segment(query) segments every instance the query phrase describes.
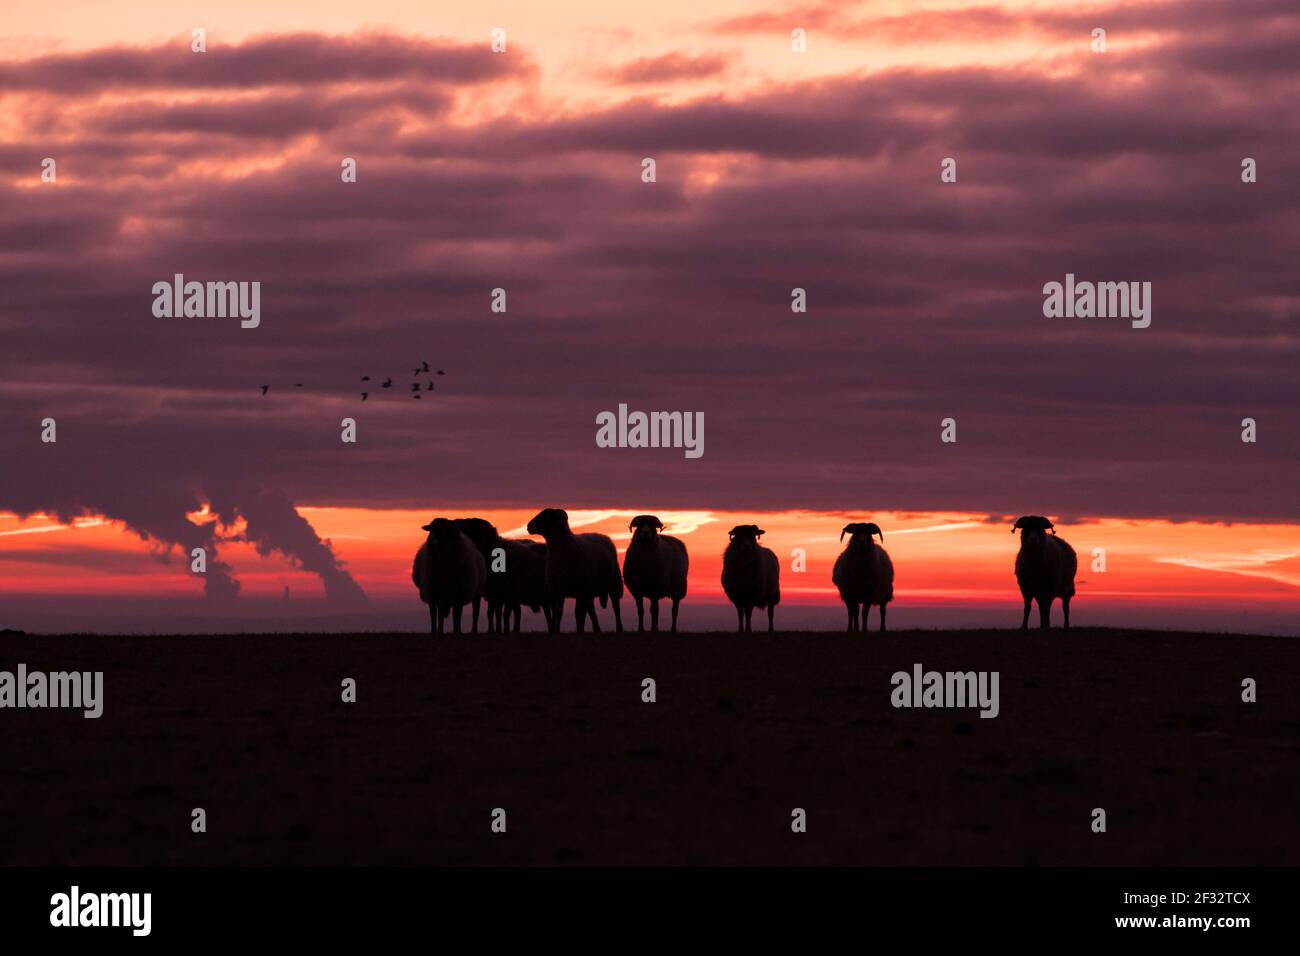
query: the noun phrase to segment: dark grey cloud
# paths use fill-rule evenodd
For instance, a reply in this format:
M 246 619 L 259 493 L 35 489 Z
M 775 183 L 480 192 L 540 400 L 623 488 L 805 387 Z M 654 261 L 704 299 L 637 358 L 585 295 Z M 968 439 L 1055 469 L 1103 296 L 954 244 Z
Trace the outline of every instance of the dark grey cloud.
M 61 53 L 0 64 L 0 90 L 85 95 L 122 90 L 231 90 L 271 86 L 330 85 L 360 82 L 415 80 L 441 85 L 480 84 L 516 74 L 530 75 L 535 68 L 525 54 L 491 55 L 486 43 L 474 45 L 376 32 L 337 36 L 308 33 L 256 37 L 230 45 L 217 33 L 209 34 L 207 53 L 193 53 L 189 35 L 149 47 L 117 47 L 85 52 Z
M 638 58 L 612 69 L 606 74 L 621 83 L 633 85 L 688 79 L 699 79 L 719 76 L 727 71 L 730 62 L 725 55 L 716 53 L 693 56 L 678 51 L 657 56 Z

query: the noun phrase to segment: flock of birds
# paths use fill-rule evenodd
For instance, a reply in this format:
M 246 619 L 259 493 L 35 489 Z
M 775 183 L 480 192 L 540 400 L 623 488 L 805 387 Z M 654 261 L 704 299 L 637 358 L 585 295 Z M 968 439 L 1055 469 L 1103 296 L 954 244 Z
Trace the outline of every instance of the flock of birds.
M 446 374 L 443 369 L 432 369 L 427 359 L 413 369 L 412 377 L 417 380 L 410 383 L 409 393 L 412 399 L 420 399 L 423 392 L 432 392 L 437 390 L 432 376 L 442 376 Z M 362 389 L 359 394 L 363 402 L 369 399 L 372 379 L 369 375 L 361 376 Z M 385 390 L 394 388 L 394 381 L 392 376 L 386 376 L 378 387 Z M 271 386 L 263 383 L 260 387 L 261 395 L 266 397 Z M 422 376 L 429 376 L 426 384 L 422 385 L 418 380 Z M 305 388 L 305 383 L 293 383 L 294 388 Z

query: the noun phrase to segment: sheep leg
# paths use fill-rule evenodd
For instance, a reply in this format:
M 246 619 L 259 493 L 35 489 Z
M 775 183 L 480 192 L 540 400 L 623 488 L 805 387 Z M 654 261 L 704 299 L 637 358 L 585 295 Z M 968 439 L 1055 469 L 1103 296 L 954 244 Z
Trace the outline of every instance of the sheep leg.
M 601 632 L 599 621 L 596 613 L 595 598 L 587 598 L 587 604 L 588 612 L 592 628 L 592 632 L 597 634 Z M 617 616 L 617 606 L 615 610 Z
M 462 631 L 462 617 L 463 607 L 457 604 L 452 610 L 453 625 L 455 634 L 460 634 Z
M 1050 629 L 1050 608 L 1054 598 L 1041 596 L 1037 599 L 1040 613 L 1040 629 Z
M 671 629 L 673 633 L 676 633 L 677 627 L 678 614 L 680 602 L 680 598 L 674 598 L 672 605 L 672 624 Z
M 1063 614 L 1063 619 L 1064 617 L 1063 625 L 1065 629 L 1069 629 L 1070 625 L 1069 620 L 1069 604 L 1070 600 L 1067 596 L 1062 598 Z
M 1028 630 L 1028 622 L 1033 599 L 1033 598 L 1027 595 L 1024 599 L 1024 613 L 1022 621 L 1021 630 Z
M 752 633 L 752 616 L 753 606 L 746 606 L 744 613 L 744 630 L 747 632 Z
M 518 605 L 513 605 L 511 609 L 513 613 L 513 629 L 514 633 L 519 633 L 521 629 L 522 606 Z
M 652 627 L 652 632 L 658 632 L 659 614 L 659 598 L 651 598 L 650 608 Z
M 886 630 L 886 607 L 884 603 L 879 606 L 880 614 L 880 631 L 883 632 Z
M 621 620 L 621 599 L 611 594 L 610 599 L 614 615 L 617 633 L 622 633 L 624 629 Z
M 635 595 L 636 604 L 638 619 L 638 632 L 644 632 L 644 603 L 642 595 Z
M 480 598 L 475 598 L 473 602 L 472 611 L 472 633 L 477 634 L 477 630 L 480 612 Z
M 848 621 L 847 628 L 847 632 L 853 632 L 857 630 L 856 623 L 858 605 L 854 602 L 846 602 Z
M 740 604 L 735 604 L 738 617 L 738 633 L 743 633 L 745 629 L 744 622 L 744 611 Z
M 561 597 L 555 599 L 552 612 L 552 633 L 559 633 L 561 630 L 565 599 Z
M 768 632 L 774 632 L 774 605 L 769 604 L 767 608 L 768 626 Z
M 436 634 L 439 630 L 438 610 L 436 604 L 430 604 L 429 607 L 430 618 L 431 634 Z

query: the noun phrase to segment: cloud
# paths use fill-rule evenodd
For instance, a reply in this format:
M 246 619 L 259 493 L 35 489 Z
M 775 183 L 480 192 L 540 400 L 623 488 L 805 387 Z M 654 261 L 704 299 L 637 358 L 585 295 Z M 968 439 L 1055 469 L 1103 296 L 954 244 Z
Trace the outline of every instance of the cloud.
M 1100 59 L 956 69 L 917 67 L 755 85 L 723 95 L 639 95 L 580 104 L 554 99 L 529 61 L 437 41 L 377 35 L 262 37 L 200 65 L 186 47 L 117 48 L 0 63 L 9 134 L 0 150 L 0 282 L 4 284 L 0 509 L 121 519 L 164 546 L 221 546 L 221 532 L 184 519 L 203 502 L 249 526 L 253 541 L 292 556 L 344 601 L 356 597 L 348 577 L 293 504 L 439 509 L 557 505 L 612 514 L 633 501 L 664 511 L 847 509 L 869 497 L 873 509 L 1295 520 L 1289 475 L 1300 458 L 1294 233 L 1300 163 L 1300 92 L 1280 69 L 1233 70 L 1254 40 L 1270 62 L 1300 15 L 1255 3 L 1199 9 L 1190 30 L 1148 15 L 1162 40 Z M 703 411 L 708 443 L 698 462 L 671 451 L 596 449 L 594 415 L 622 401 L 634 408 Z M 1154 283 L 1154 325 L 1043 318 L 1041 286 L 1064 275 Z M 151 285 L 178 272 L 199 280 L 260 280 L 264 321 L 256 331 L 226 320 L 152 318 Z M 427 358 L 449 373 L 418 401 L 407 398 L 412 365 Z M 360 376 L 395 376 L 400 388 L 360 401 Z M 59 182 L 39 183 L 39 159 L 58 157 Z M 1241 157 L 1258 158 L 1260 182 L 1240 183 Z M 232 594 L 238 583 L 218 565 L 213 595 Z M 1257 445 L 1238 440 L 1244 416 L 1260 422 Z M 41 444 L 39 422 L 57 418 L 59 443 Z M 343 417 L 358 420 L 358 444 L 338 441 Z M 642 157 L 657 157 L 659 182 L 640 182 Z M 942 418 L 957 418 L 958 443 L 939 443 Z M 944 156 L 958 159 L 958 183 L 939 183 Z M 340 182 L 341 157 L 358 159 L 358 182 Z M 809 312 L 789 311 L 794 286 L 808 290 Z M 508 289 L 508 313 L 488 310 L 495 287 Z
M 253 37 L 241 43 L 227 46 L 212 41 L 207 53 L 193 53 L 189 35 L 150 47 L 116 47 L 82 52 L 54 54 L 0 64 L 0 90 L 80 95 L 94 95 L 123 90 L 226 90 L 281 86 L 325 86 L 344 83 L 410 80 L 446 86 L 487 83 L 515 74 L 528 74 L 535 68 L 525 54 L 515 51 L 508 57 L 491 55 L 486 44 L 472 45 L 379 32 L 366 32 L 347 37 L 309 33 Z
M 1261 578 L 1300 588 L 1300 571 L 1291 568 L 1300 569 L 1300 551 L 1285 550 L 1255 549 L 1248 553 L 1221 553 L 1206 555 L 1184 555 L 1157 557 L 1151 559 L 1158 563 L 1171 564 L 1191 568 Z
M 624 84 L 644 84 L 678 80 L 712 78 L 724 73 L 728 68 L 728 59 L 720 54 L 707 54 L 694 56 L 678 52 L 672 52 L 658 56 L 639 58 L 621 65 L 609 71 L 607 75 Z

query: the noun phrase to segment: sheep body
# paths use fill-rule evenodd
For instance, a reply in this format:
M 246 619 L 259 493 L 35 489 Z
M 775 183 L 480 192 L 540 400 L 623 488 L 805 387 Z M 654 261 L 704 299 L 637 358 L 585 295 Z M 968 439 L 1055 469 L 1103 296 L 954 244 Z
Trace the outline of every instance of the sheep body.
M 846 533 L 851 535 L 849 543 L 838 557 L 833 567 L 832 580 L 848 609 L 848 631 L 865 630 L 870 606 L 878 606 L 880 610 L 880 630 L 886 630 L 886 606 L 893 598 L 894 569 L 890 557 L 882 545 L 877 547 L 873 536 L 878 533 L 883 541 L 883 533 L 875 523 L 853 523 L 846 526 L 841 533 L 841 541 Z M 859 620 L 859 606 L 862 614 Z
M 593 631 L 598 633 L 600 628 L 593 604 L 598 598 L 602 607 L 612 602 L 617 631 L 622 632 L 620 600 L 624 590 L 615 546 L 607 535 L 596 533 L 574 534 L 569 526 L 567 512 L 562 509 L 547 508 L 538 513 L 527 525 L 528 533 L 542 536 L 546 542 L 545 579 L 551 602 L 551 629 L 559 631 L 565 599 L 574 597 L 577 632 L 583 632 L 585 618 L 590 617 Z
M 664 526 L 655 515 L 639 515 L 630 522 L 629 529 L 633 534 L 624 557 L 623 578 L 637 605 L 638 630 L 644 630 L 644 613 L 643 600 L 650 600 L 652 631 L 658 631 L 659 600 L 666 598 L 672 599 L 672 631 L 676 631 L 680 601 L 686 596 L 689 565 L 688 552 L 683 542 L 674 537 L 660 534 Z
M 513 631 L 520 631 L 522 607 L 527 605 L 533 612 L 543 609 L 549 619 L 550 608 L 545 576 L 546 545 L 535 541 L 507 539 L 500 536 L 495 526 L 482 518 L 463 518 L 454 522 L 478 548 L 487 566 L 484 596 L 488 605 L 488 625 L 490 631 L 499 632 L 510 630 L 513 616 Z M 496 549 L 503 551 L 504 568 L 496 571 Z
M 1021 530 L 1020 548 L 1015 561 L 1015 574 L 1025 604 L 1021 629 L 1027 629 L 1032 602 L 1038 601 L 1041 628 L 1050 628 L 1050 608 L 1056 597 L 1061 599 L 1065 629 L 1069 627 L 1069 604 L 1075 593 L 1074 579 L 1077 571 L 1077 556 L 1073 548 L 1063 539 L 1056 537 L 1052 523 L 1043 516 L 1021 516 L 1011 530 Z M 1052 536 L 1047 536 L 1046 531 L 1052 531 Z
M 751 617 L 754 607 L 767 610 L 769 631 L 774 630 L 774 608 L 780 601 L 779 578 L 779 563 L 774 552 L 758 544 L 757 538 L 766 532 L 754 525 L 736 526 L 730 533 L 730 542 L 724 552 L 721 578 L 724 591 L 737 610 L 739 631 L 752 631 Z
M 442 633 L 447 614 L 452 615 L 454 631 L 460 634 L 463 605 L 472 603 L 473 631 L 477 631 L 480 603 L 486 580 L 486 566 L 482 555 L 472 541 L 450 519 L 438 518 L 422 528 L 428 532 L 428 537 L 413 561 L 413 576 L 422 600 L 430 606 L 431 632 Z

